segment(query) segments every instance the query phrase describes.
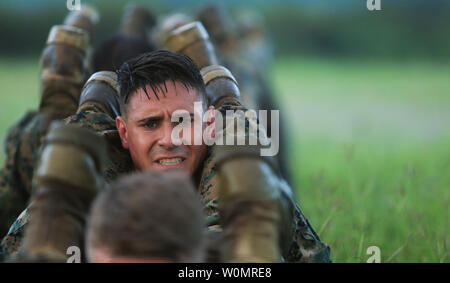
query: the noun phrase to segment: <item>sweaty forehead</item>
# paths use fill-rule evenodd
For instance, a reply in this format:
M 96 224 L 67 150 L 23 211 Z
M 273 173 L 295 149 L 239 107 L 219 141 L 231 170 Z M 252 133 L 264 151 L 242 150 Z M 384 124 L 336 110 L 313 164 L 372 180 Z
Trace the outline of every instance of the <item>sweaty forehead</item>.
M 170 111 L 170 113 L 178 109 L 193 110 L 195 101 L 202 101 L 197 89 L 190 88 L 186 88 L 184 84 L 180 82 L 167 81 L 165 85 L 161 84 L 152 89 L 149 85 L 146 89 L 147 94 L 142 87 L 135 91 L 131 96 L 127 104 L 127 116 L 139 114 L 139 116 L 146 112 Z

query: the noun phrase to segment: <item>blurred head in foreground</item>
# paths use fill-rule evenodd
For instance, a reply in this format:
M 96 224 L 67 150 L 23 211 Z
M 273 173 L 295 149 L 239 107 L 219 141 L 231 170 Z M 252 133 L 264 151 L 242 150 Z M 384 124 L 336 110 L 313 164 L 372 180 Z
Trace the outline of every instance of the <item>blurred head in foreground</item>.
M 201 204 L 197 197 L 193 186 L 189 178 L 180 172 L 161 173 L 151 172 L 147 172 L 127 176 L 118 180 L 108 189 L 102 192 L 93 204 L 88 223 L 87 236 L 87 250 L 89 262 L 202 262 L 204 258 L 204 217 Z

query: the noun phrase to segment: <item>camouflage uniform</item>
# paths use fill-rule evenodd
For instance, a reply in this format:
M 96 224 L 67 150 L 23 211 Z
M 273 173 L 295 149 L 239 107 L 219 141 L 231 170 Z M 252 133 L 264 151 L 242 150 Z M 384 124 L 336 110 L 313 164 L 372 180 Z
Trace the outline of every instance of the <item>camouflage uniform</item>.
M 46 113 L 41 111 L 29 114 L 11 130 L 6 146 L 7 152 L 7 162 L 1 174 L 0 185 L 0 207 L 10 219 L 8 220 L 0 219 L 5 226 L 26 206 L 32 190 L 33 171 L 36 167 L 41 146 L 51 120 L 55 119 L 55 115 L 49 117 Z M 78 113 L 65 119 L 65 124 L 75 124 L 92 130 L 106 139 L 108 146 L 109 162 L 102 173 L 105 184 L 115 180 L 118 176 L 129 173 L 135 170 L 132 160 L 128 151 L 123 148 L 113 115 L 96 103 L 83 108 L 84 103 Z M 285 260 L 291 262 L 330 262 L 330 254 L 329 247 L 321 241 L 296 204 L 294 221 L 295 231 L 293 238 L 289 244 L 289 253 L 285 256 Z M 209 231 L 221 231 L 218 209 L 218 175 L 211 146 L 207 157 L 194 175 L 198 185 L 198 195 L 204 206 Z M 28 207 L 13 224 L 1 244 L 3 253 L 8 256 L 18 252 L 29 218 Z M 214 106 L 224 114 L 228 110 L 245 110 L 238 99 L 230 99 Z M 72 92 L 72 98 L 80 95 L 80 90 Z M 67 84 L 64 84 L 61 90 L 67 90 Z M 206 47 L 201 44 L 193 46 L 201 48 Z M 59 110 L 63 107 L 53 107 L 52 110 Z M 194 50 L 193 55 L 199 54 L 198 50 Z M 54 97 L 69 97 L 57 95 Z M 206 60 L 204 63 L 212 64 Z
M 31 183 L 35 161 L 37 158 L 37 154 L 40 144 L 41 138 L 46 133 L 39 127 L 41 119 L 35 119 L 39 116 L 37 112 L 28 112 L 9 132 L 5 144 L 6 161 L 3 167 L 0 171 L 0 202 L 1 206 L 0 213 L 0 231 L 1 235 L 5 235 L 11 225 L 17 217 L 26 207 L 29 198 L 31 194 Z
M 100 112 L 90 111 L 75 114 L 65 119 L 65 124 L 77 124 L 83 127 L 91 129 L 95 131 L 106 139 L 109 145 L 109 164 L 103 172 L 103 176 L 106 183 L 110 183 L 122 174 L 127 174 L 135 169 L 128 151 L 122 148 L 121 142 L 116 128 L 114 119 L 108 115 Z M 290 246 L 289 253 L 285 260 L 289 262 L 326 262 L 330 261 L 330 251 L 328 246 L 320 241 L 318 236 L 307 220 L 298 206 L 295 207 L 295 224 L 296 230 Z M 219 217 L 218 213 L 216 169 L 213 161 L 213 157 L 210 153 L 200 168 L 199 176 L 198 191 L 199 197 L 203 204 L 207 218 L 208 228 L 213 231 L 220 231 Z M 28 215 L 26 210 L 15 222 L 1 244 L 5 254 L 11 254 L 17 252 L 23 233 L 28 221 Z M 237 100 L 236 103 L 227 104 L 222 106 L 219 110 L 225 114 L 225 110 L 231 110 L 244 109 Z

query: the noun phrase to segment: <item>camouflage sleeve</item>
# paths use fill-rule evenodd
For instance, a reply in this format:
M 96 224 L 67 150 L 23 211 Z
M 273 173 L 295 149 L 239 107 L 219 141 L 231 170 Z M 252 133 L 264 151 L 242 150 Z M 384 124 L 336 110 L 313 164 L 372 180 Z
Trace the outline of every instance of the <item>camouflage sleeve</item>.
M 11 226 L 8 232 L 1 242 L 1 248 L 0 253 L 2 258 L 6 259 L 11 256 L 16 254 L 19 250 L 20 245 L 23 237 L 24 237 L 24 230 L 29 220 L 28 206 L 19 216 L 14 222 Z
M 0 235 L 3 236 L 7 233 L 11 225 L 18 216 L 27 206 L 32 190 L 32 183 L 33 173 L 39 159 L 42 143 L 44 139 L 51 121 L 46 115 L 38 112 L 29 112 L 16 124 L 11 128 L 5 141 L 5 146 L 6 160 L 0 172 Z M 66 123 L 76 123 L 84 127 L 90 127 L 100 134 L 107 136 L 108 140 L 113 144 L 111 148 L 113 152 L 111 155 L 118 156 L 120 160 L 127 160 L 127 153 L 120 149 L 120 143 L 117 147 L 119 140 L 114 120 L 104 114 L 92 112 L 93 113 L 82 113 L 71 116 L 67 119 Z M 113 179 L 117 176 L 116 171 L 121 172 L 128 170 L 130 162 L 119 162 L 116 157 L 114 162 L 105 173 L 105 179 L 109 180 Z
M 45 118 L 40 114 L 36 112 L 29 112 L 16 124 L 11 128 L 5 141 L 5 146 L 6 160 L 0 172 L 0 235 L 5 235 L 10 226 L 17 217 L 25 208 L 31 195 L 33 171 L 38 160 L 41 144 L 46 132 L 46 125 Z
M 328 245 L 322 242 L 297 204 L 295 204 L 295 211 L 293 219 L 295 230 L 289 250 L 288 254 L 284 259 L 288 262 L 331 262 L 330 255 L 330 249 Z M 200 198 L 204 206 L 204 210 L 207 216 L 207 223 L 210 231 L 221 231 L 220 226 L 218 210 L 218 198 L 216 174 L 216 167 L 211 155 L 205 161 L 199 185 L 198 192 Z M 221 107 L 219 111 L 223 112 L 229 110 L 245 109 L 237 103 L 235 104 L 227 104 Z
M 297 204 L 295 206 L 294 224 L 295 228 L 294 237 L 290 247 L 288 256 L 286 258 L 286 262 L 298 262 L 321 263 L 327 263 L 331 262 L 330 253 L 330 247 L 321 241 L 319 237 Z
M 129 152 L 122 147 L 121 141 L 116 126 L 115 120 L 108 115 L 102 112 L 86 111 L 70 116 L 64 120 L 66 124 L 76 124 L 82 127 L 90 129 L 102 136 L 107 140 L 108 148 L 108 154 L 109 160 L 102 173 L 105 182 L 109 183 L 116 179 L 120 175 L 130 173 L 135 169 Z
M 108 143 L 108 147 L 109 162 L 102 172 L 105 183 L 109 183 L 114 180 L 120 175 L 134 170 L 133 164 L 128 152 L 122 148 L 119 135 L 116 129 L 115 122 L 110 116 L 100 112 L 88 111 L 90 112 L 83 112 L 70 116 L 63 121 L 67 124 L 76 124 L 82 127 L 91 129 L 100 135 L 105 137 Z M 2 240 L 1 245 L 1 249 L 4 258 L 15 254 L 19 248 L 29 219 L 28 208 L 26 208 L 31 192 L 31 183 L 34 165 L 38 160 L 38 154 L 28 159 L 25 157 L 21 163 L 24 178 L 29 182 L 27 188 L 20 191 L 26 200 L 15 205 L 14 213 L 10 212 L 11 218 L 10 222 L 4 226 L 6 230 L 3 235 L 7 234 Z M 39 152 L 35 147 L 40 146 L 42 142 L 36 137 L 45 138 L 45 134 L 38 135 L 29 133 L 29 137 L 22 138 L 24 146 L 22 152 Z M 14 195 L 14 191 L 9 187 L 5 191 L 0 200 L 0 209 L 4 209 L 8 206 L 12 206 L 11 200 Z M 36 124 L 40 122 L 40 114 L 28 121 L 23 127 L 33 129 L 37 129 Z M 14 148 L 12 143 L 10 149 Z M 25 148 L 28 144 L 29 148 Z M 12 140 L 19 140 L 17 138 Z

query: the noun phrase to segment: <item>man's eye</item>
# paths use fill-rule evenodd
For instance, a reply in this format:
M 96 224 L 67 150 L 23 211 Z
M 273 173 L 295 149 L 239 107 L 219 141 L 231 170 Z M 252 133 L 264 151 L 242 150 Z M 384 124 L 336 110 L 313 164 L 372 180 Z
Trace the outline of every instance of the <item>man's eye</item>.
M 150 121 L 144 124 L 144 126 L 145 128 L 152 129 L 157 127 L 158 122 L 156 121 Z

